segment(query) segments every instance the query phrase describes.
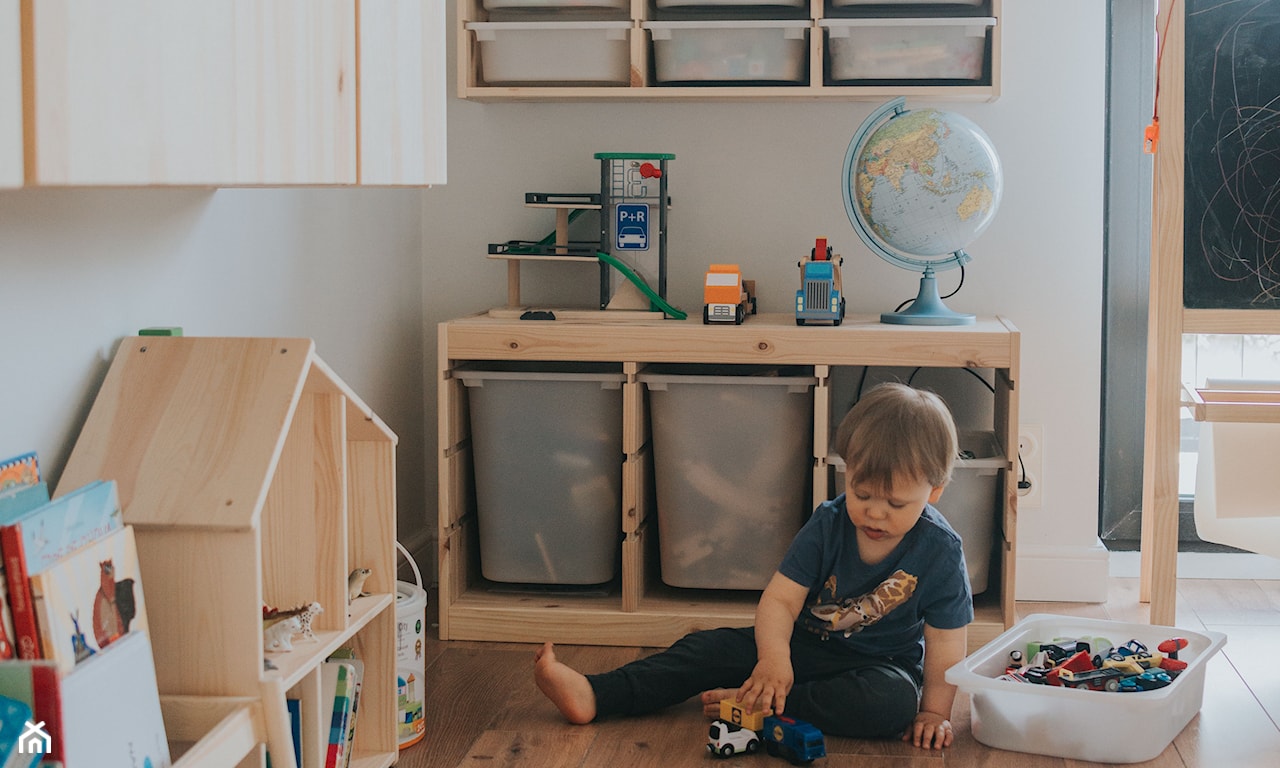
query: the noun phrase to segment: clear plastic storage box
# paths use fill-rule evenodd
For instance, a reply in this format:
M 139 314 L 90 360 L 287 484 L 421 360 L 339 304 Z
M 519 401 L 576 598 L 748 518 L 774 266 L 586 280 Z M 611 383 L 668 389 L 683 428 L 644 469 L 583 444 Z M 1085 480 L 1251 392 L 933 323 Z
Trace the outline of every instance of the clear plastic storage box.
M 812 471 L 813 387 L 817 380 L 810 374 L 764 366 L 655 366 L 638 375 L 649 396 L 658 521 L 661 579 L 672 587 L 719 589 L 762 589 L 774 573 L 791 541 L 812 510 L 809 490 Z
M 1203 700 L 1206 664 L 1227 641 L 1224 633 L 1036 613 L 1025 618 L 946 672 L 946 680 L 971 696 L 971 731 L 978 742 L 999 749 L 1048 755 L 1074 760 L 1109 763 L 1138 763 L 1157 758 L 1198 712 Z M 1162 641 L 1180 636 L 1190 642 L 1177 656 L 1189 666 L 1165 688 L 1138 692 L 1105 692 L 998 680 L 1008 664 L 1010 650 L 1026 651 L 1028 642 L 1083 637 L 1104 637 L 1117 647 L 1135 638 L 1154 652 Z
M 749 7 L 754 8 L 761 6 L 797 8 L 808 7 L 808 0 L 655 0 L 655 7 L 660 9 L 675 8 L 684 9 L 688 8 L 703 9 L 709 12 L 731 12 Z
M 807 77 L 807 38 L 810 28 L 809 20 L 703 20 L 699 21 L 646 21 L 642 26 L 651 34 L 654 56 L 654 76 L 657 83 L 773 82 L 782 83 L 803 83 Z
M 842 7 L 874 5 L 887 6 L 901 6 L 905 7 L 925 5 L 932 6 L 981 6 L 985 0 L 831 0 L 832 7 Z
M 480 76 L 487 84 L 596 85 L 627 85 L 630 81 L 629 34 L 632 28 L 630 21 L 522 21 L 518 22 L 468 22 L 465 27 L 474 33 L 479 46 Z
M 834 81 L 899 79 L 981 80 L 986 70 L 987 32 L 997 21 L 991 17 L 968 18 L 823 18 L 819 23 L 827 32 L 828 79 Z
M 627 11 L 630 5 L 630 0 L 482 0 L 482 6 L 488 11 L 535 11 L 540 12 L 570 10 L 604 10 Z
M 610 581 L 616 573 L 621 536 L 622 415 L 621 386 L 625 378 L 615 365 L 574 363 L 495 363 L 461 367 L 454 372 L 467 388 L 473 450 L 481 571 L 485 578 L 496 582 L 573 585 L 599 584 Z
M 995 541 L 996 522 L 1001 511 L 998 480 L 999 473 L 1007 464 L 993 432 L 962 432 L 958 437 L 963 458 L 956 462 L 951 481 L 935 505 L 961 537 L 973 595 L 980 594 L 988 588 L 990 567 Z

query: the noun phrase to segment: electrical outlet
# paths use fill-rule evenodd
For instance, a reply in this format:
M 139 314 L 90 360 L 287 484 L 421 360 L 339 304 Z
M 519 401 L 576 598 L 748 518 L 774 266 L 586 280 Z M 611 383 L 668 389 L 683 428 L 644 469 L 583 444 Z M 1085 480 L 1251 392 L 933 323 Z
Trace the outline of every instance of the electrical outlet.
M 1019 499 L 1018 505 L 1020 509 L 1037 508 L 1041 507 L 1043 502 L 1043 456 L 1044 448 L 1042 427 L 1038 425 L 1021 425 L 1019 431 L 1019 442 L 1018 446 L 1019 462 L 1014 468 L 1015 482 L 1020 483 L 1017 491 Z

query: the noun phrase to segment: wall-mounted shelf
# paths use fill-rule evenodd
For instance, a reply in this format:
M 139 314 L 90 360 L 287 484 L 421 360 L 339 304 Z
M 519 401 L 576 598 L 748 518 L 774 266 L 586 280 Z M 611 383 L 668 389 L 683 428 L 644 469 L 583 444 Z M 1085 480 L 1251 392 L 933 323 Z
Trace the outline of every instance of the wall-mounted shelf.
M 794 84 L 753 84 L 663 85 L 656 80 L 651 32 L 641 25 L 662 15 L 650 0 L 625 0 L 625 9 L 607 16 L 632 22 L 628 32 L 629 82 L 605 85 L 519 84 L 494 84 L 486 81 L 477 33 L 466 28 L 469 22 L 484 22 L 496 18 L 512 20 L 511 12 L 497 17 L 486 10 L 484 0 L 457 0 L 458 97 L 478 101 L 581 101 L 604 100 L 713 101 L 770 100 L 774 101 L 853 100 L 881 100 L 896 96 L 918 99 L 964 102 L 989 102 L 1000 95 L 1001 0 L 982 0 L 976 6 L 936 5 L 929 15 L 964 19 L 978 12 L 997 21 L 986 33 L 986 60 L 983 76 L 976 80 L 938 80 L 884 79 L 855 84 L 831 80 L 828 58 L 829 33 L 820 26 L 822 19 L 855 15 L 870 16 L 891 14 L 882 5 L 869 12 L 858 11 L 855 6 L 837 11 L 828 8 L 825 0 L 808 0 L 793 10 L 769 6 L 780 19 L 806 18 L 807 23 L 802 82 Z M 704 6 L 692 16 L 682 9 L 680 16 L 668 15 L 664 18 L 715 18 L 724 10 L 732 17 L 733 9 L 722 5 L 714 7 Z M 523 14 L 539 3 L 521 4 Z

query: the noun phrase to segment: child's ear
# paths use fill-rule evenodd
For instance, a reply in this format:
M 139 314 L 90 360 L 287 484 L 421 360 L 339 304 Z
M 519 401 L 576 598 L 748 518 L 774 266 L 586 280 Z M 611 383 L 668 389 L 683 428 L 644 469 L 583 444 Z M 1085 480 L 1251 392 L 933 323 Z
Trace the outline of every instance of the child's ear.
M 929 503 L 933 504 L 937 502 L 940 498 L 944 490 L 945 486 L 941 486 L 933 488 L 929 497 Z

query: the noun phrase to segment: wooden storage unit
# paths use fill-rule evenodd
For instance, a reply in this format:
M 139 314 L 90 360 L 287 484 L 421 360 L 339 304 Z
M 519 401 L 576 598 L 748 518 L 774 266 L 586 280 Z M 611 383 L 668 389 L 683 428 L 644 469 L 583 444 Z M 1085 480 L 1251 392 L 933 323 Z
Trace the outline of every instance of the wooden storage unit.
M 229 754 L 267 742 L 277 768 L 294 764 L 285 697 L 302 699 L 303 768 L 322 767 L 332 702 L 320 702 L 320 663 L 339 646 L 351 645 L 365 665 L 353 764 L 366 768 L 389 766 L 397 759 L 395 643 L 395 435 L 316 355 L 310 339 L 135 337 L 123 339 L 58 486 L 72 489 L 98 477 L 116 479 L 125 521 L 135 529 L 148 607 L 158 683 L 173 740 L 194 741 L 192 765 L 222 765 Z M 262 605 L 286 608 L 316 600 L 324 610 L 315 620 L 316 642 L 295 639 L 292 652 L 264 654 Z M 356 566 L 371 568 L 366 595 L 347 605 L 347 573 Z M 264 657 L 279 668 L 264 671 Z
M 855 9 L 838 15 L 827 10 L 825 0 L 804 0 L 809 10 L 772 8 L 781 20 L 798 18 L 791 10 L 808 20 L 807 85 L 660 85 L 653 82 L 650 34 L 640 25 L 658 16 L 651 0 L 626 0 L 630 9 L 616 17 L 630 19 L 630 86 L 489 85 L 483 80 L 479 49 L 474 33 L 466 29 L 466 23 L 490 20 L 482 0 L 457 0 L 458 97 L 480 101 L 556 100 L 735 100 L 754 99 L 787 100 L 881 100 L 899 96 L 915 99 L 979 102 L 993 101 L 1000 95 L 1001 0 L 985 0 L 980 4 L 981 14 L 998 20 L 988 33 L 987 69 L 990 76 L 972 84 L 925 84 L 907 80 L 871 85 L 825 84 L 827 38 L 819 24 L 823 18 L 858 14 L 867 17 L 886 16 L 885 6 L 871 6 L 875 10 L 860 14 Z M 927 15 L 964 18 L 942 4 Z M 702 18 L 714 17 L 718 11 L 730 10 L 721 4 L 714 9 L 703 8 Z
M 825 498 L 832 471 L 828 441 L 830 427 L 842 414 L 833 413 L 830 381 L 833 368 L 843 366 L 907 366 L 991 368 L 995 374 L 993 429 L 1006 461 L 1000 476 L 999 572 L 992 574 L 992 586 L 975 601 L 977 616 L 969 631 L 970 649 L 979 647 L 1014 623 L 1014 544 L 1016 540 L 1016 460 L 1018 416 L 1019 331 L 1004 318 L 985 318 L 970 326 L 937 327 L 884 325 L 873 315 L 851 315 L 838 327 L 797 327 L 791 315 L 756 315 L 739 326 L 706 326 L 699 320 L 649 320 L 625 323 L 565 320 L 533 322 L 478 315 L 439 325 L 439 609 L 441 638 L 453 640 L 551 641 L 582 644 L 666 646 L 691 630 L 751 623 L 758 592 L 673 589 L 662 584 L 658 573 L 654 503 L 650 495 L 652 468 L 645 393 L 637 377 L 649 363 L 773 364 L 811 366 L 818 381 L 815 388 L 814 469 L 815 504 Z M 623 385 L 623 460 L 621 576 L 604 594 L 589 595 L 520 593 L 485 582 L 480 576 L 466 391 L 454 369 L 469 361 L 620 362 L 626 379 Z
M 0 4 L 0 42 L 13 42 L 0 55 L 0 185 L 113 186 L 178 185 L 426 185 L 445 182 L 445 18 L 443 2 L 424 0 L 315 0 L 300 2 L 169 0 L 160 4 L 149 0 L 3 0 Z M 6 123 L 20 118 L 24 131 L 15 135 L 23 156 L 15 184 L 4 161 L 14 142 Z M 1 59 L 11 54 L 21 55 L 21 98 L 9 95 L 18 72 Z

